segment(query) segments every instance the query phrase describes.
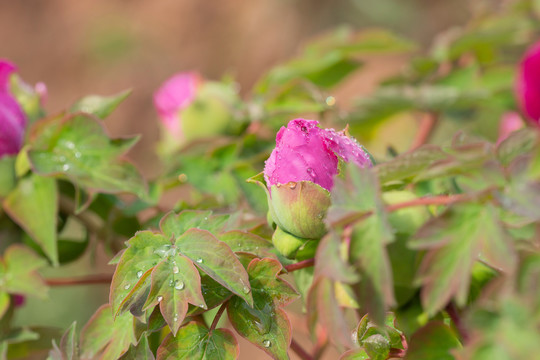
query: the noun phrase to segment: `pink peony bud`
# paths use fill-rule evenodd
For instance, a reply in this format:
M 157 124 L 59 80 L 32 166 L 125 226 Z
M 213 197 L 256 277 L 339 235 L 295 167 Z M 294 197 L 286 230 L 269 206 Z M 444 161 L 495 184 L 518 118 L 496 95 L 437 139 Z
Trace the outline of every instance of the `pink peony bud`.
M 333 177 L 338 174 L 338 156 L 346 162 L 353 162 L 362 167 L 371 166 L 371 160 L 366 151 L 353 139 L 348 137 L 342 132 L 337 132 L 332 129 L 322 129 L 318 127 L 318 122 L 312 120 L 296 119 L 289 122 L 287 128 L 282 127 L 276 137 L 276 145 L 265 165 L 264 174 L 268 188 L 276 184 L 286 184 L 290 182 L 309 181 L 314 183 L 329 191 L 333 188 Z
M 180 138 L 182 134 L 181 126 L 180 111 L 189 106 L 194 99 L 200 83 L 200 76 L 195 73 L 187 72 L 185 73 L 178 73 L 166 81 L 154 94 L 154 104 L 163 124 L 172 134 L 174 138 Z
M 517 77 L 516 89 L 518 100 L 523 111 L 527 116 L 531 120 L 536 124 L 539 125 L 540 119 L 540 43 L 539 41 L 527 50 L 520 64 L 519 73 Z
M 0 60 L 0 157 L 15 154 L 19 151 L 22 146 L 24 136 L 24 132 L 27 121 L 26 116 L 19 104 L 11 94 L 9 90 L 9 81 L 11 74 L 16 70 L 16 66 L 5 60 Z
M 524 122 L 519 114 L 515 112 L 507 112 L 502 115 L 501 120 L 499 126 L 499 135 L 497 141 L 497 145 L 506 139 L 511 133 L 520 129 L 524 126 Z
M 267 193 L 270 214 L 277 227 L 273 237 L 273 242 L 277 250 L 289 258 L 305 256 L 309 249 L 314 250 L 311 240 L 320 239 L 326 232 L 324 219 L 331 202 L 330 192 L 334 184 L 334 178 L 339 172 L 339 161 L 352 162 L 361 167 L 373 166 L 369 155 L 354 139 L 347 137 L 344 132 L 337 132 L 332 129 L 320 129 L 317 121 L 296 119 L 289 122 L 287 128 L 281 128 L 276 137 L 276 146 L 266 163 L 264 173 L 266 184 L 264 188 Z

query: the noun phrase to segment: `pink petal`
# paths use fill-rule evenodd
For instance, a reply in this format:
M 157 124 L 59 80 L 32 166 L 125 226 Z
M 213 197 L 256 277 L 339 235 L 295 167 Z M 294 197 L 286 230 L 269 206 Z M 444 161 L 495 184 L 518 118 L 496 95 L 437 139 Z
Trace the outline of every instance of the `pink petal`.
M 284 184 L 292 181 L 296 182 L 304 180 L 313 182 L 328 190 L 332 189 L 333 183 L 333 176 L 337 174 L 337 158 L 332 151 L 329 151 L 324 141 L 323 130 L 317 127 L 318 122 L 309 120 L 299 119 L 290 121 L 287 128 L 281 128 L 276 137 L 276 147 L 267 161 L 265 168 L 265 179 L 269 187 L 275 184 Z
M 356 140 L 345 135 L 344 132 L 337 132 L 333 129 L 325 129 L 325 141 L 328 147 L 332 151 L 346 162 L 350 162 L 352 161 L 360 167 L 371 167 L 372 165 L 370 157 L 361 145 Z
M 518 100 L 523 111 L 531 120 L 538 124 L 540 120 L 540 41 L 529 48 L 521 62 L 519 73 L 517 79 L 516 88 Z
M 14 98 L 9 95 L 4 93 L 0 93 L 0 157 L 4 155 L 16 154 L 22 146 L 26 124 L 26 116 L 19 105 Z
M 175 75 L 163 83 L 163 85 L 154 93 L 154 104 L 163 124 L 175 135 L 180 135 L 180 126 L 179 111 L 185 108 L 192 102 L 196 95 L 196 91 L 200 81 L 198 73 L 180 73 Z
M 12 73 L 16 71 L 17 67 L 13 64 L 10 62 L 6 60 L 0 59 L 0 93 L 8 93 L 9 91 L 9 78 Z

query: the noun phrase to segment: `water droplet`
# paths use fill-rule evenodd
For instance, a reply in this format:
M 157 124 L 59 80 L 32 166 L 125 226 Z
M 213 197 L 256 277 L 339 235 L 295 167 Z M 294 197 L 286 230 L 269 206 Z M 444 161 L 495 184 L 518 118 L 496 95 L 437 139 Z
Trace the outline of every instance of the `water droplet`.
M 203 259 L 202 258 L 198 258 L 197 260 L 196 258 L 196 262 L 200 264 L 203 263 Z
M 173 320 L 175 322 L 179 321 L 178 320 L 178 314 L 175 314 Z
M 171 288 L 174 284 L 174 282 L 171 278 L 169 281 L 169 285 Z
M 269 348 L 271 345 L 271 341 L 269 340 L 265 340 L 262 342 L 264 347 Z
M 208 217 L 204 217 L 204 220 L 207 221 L 208 219 Z
M 126 284 L 124 287 L 125 290 L 128 290 L 129 289 L 131 285 L 130 284 Z
M 68 141 L 65 143 L 67 148 L 72 149 L 76 148 L 75 147 L 75 144 L 73 142 L 69 141 Z
M 143 273 L 143 271 L 138 271 L 137 273 L 137 277 L 140 278 L 142 277 Z
M 177 280 L 175 285 L 175 289 L 179 290 L 183 290 L 185 286 L 184 282 L 180 280 Z
M 293 190 L 297 187 L 297 183 L 296 182 L 292 182 L 292 181 L 287 184 L 290 189 Z
M 319 213 L 317 216 L 318 219 L 323 219 L 324 215 L 324 213 Z
M 74 152 L 76 153 L 74 154 L 76 158 L 81 158 L 82 154 L 81 153 L 77 151 L 78 152 Z
M 207 309 L 207 306 L 204 304 L 199 304 L 199 307 L 205 309 Z
M 325 101 L 328 106 L 330 106 L 330 107 L 335 105 L 336 101 L 335 97 L 331 96 L 328 96 Z
M 315 171 L 311 168 L 309 168 L 306 170 L 311 177 L 315 178 L 316 176 Z
M 179 268 L 176 266 L 174 266 L 172 270 L 174 274 L 178 274 L 179 272 Z
M 157 296 L 157 301 L 160 302 L 163 300 L 163 296 L 159 295 L 161 296 Z
M 248 286 L 244 286 L 243 288 L 243 292 L 246 294 L 248 294 L 251 290 Z
M 68 164 L 64 164 L 62 167 L 63 172 L 64 171 L 68 171 L 70 167 Z
M 307 131 L 307 127 L 305 126 L 301 126 L 301 131 L 306 133 Z
M 66 157 L 64 156 L 59 156 L 58 159 L 60 162 L 65 162 L 66 161 Z

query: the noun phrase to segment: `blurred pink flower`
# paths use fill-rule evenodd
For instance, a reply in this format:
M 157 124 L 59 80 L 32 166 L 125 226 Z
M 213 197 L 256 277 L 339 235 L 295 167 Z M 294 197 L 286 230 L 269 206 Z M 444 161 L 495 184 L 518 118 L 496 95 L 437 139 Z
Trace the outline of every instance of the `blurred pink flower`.
M 163 83 L 161 87 L 154 93 L 154 104 L 161 120 L 164 125 L 172 134 L 176 138 L 182 137 L 180 111 L 188 106 L 194 99 L 196 95 L 197 89 L 200 83 L 200 77 L 197 73 L 189 72 L 176 74 Z
M 17 294 L 13 294 L 12 297 L 14 306 L 16 307 L 20 307 L 24 305 L 26 301 L 26 297 L 23 295 Z
M 506 139 L 511 133 L 520 129 L 524 126 L 524 122 L 519 114 L 515 112 L 507 112 L 502 115 L 501 120 L 499 126 L 499 135 L 497 141 L 497 145 Z
M 527 116 L 531 120 L 536 124 L 539 125 L 540 119 L 540 42 L 537 42 L 528 49 L 523 58 L 520 64 L 518 77 L 517 78 L 516 88 L 518 100 L 523 111 Z
M 338 174 L 338 156 L 346 162 L 353 162 L 362 167 L 367 167 L 372 165 L 369 155 L 354 139 L 348 137 L 342 132 L 337 132 L 332 129 L 322 129 L 318 127 L 318 122 L 312 120 L 296 119 L 289 122 L 287 128 L 282 127 L 276 137 L 276 145 L 265 165 L 264 173 L 266 182 L 269 188 L 275 184 L 285 184 L 289 182 L 310 181 L 329 191 L 333 188 L 333 177 Z
M 7 155 L 16 154 L 22 146 L 25 128 L 27 123 L 27 118 L 21 107 L 9 91 L 9 80 L 12 73 L 16 70 L 16 66 L 5 60 L 0 60 L 0 157 Z

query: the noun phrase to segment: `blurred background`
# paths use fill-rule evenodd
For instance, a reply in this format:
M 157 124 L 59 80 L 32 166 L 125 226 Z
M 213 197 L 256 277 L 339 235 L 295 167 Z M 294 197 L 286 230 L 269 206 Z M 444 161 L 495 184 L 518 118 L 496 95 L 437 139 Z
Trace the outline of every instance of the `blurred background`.
M 359 29 L 369 27 L 384 27 L 428 46 L 436 32 L 465 23 L 472 10 L 465 0 L 379 0 L 375 2 L 358 0 L 263 0 L 255 1 L 227 0 L 216 2 L 181 0 L 144 1 L 140 0 L 96 0 L 89 2 L 24 0 L 2 2 L 0 16 L 0 56 L 18 64 L 21 77 L 31 84 L 41 80 L 47 84 L 49 95 L 46 107 L 49 114 L 59 112 L 84 95 L 91 94 L 109 95 L 131 87 L 133 95 L 106 121 L 112 135 L 145 134 L 130 155 L 146 174 L 155 174 L 159 165 L 152 150 L 158 136 L 157 117 L 152 104 L 152 94 L 164 80 L 179 71 L 197 70 L 207 79 L 217 79 L 230 74 L 239 84 L 244 96 L 265 71 L 299 53 L 306 41 L 337 26 L 347 24 Z M 370 90 L 379 78 L 400 70 L 401 61 L 397 56 L 370 61 L 368 69 L 336 91 L 342 97 L 351 97 Z
M 2 1 L 0 8 L 0 56 L 17 64 L 22 78 L 30 85 L 42 80 L 48 87 L 47 113 L 52 114 L 62 111 L 79 98 L 88 94 L 110 95 L 131 87 L 133 93 L 107 121 L 107 129 L 115 136 L 143 134 L 142 139 L 129 155 L 147 177 L 156 174 L 160 167 L 154 149 L 159 134 L 157 116 L 152 104 L 152 94 L 164 80 L 179 71 L 197 70 L 206 78 L 215 80 L 229 75 L 238 82 L 242 94 L 246 97 L 258 78 L 273 66 L 290 58 L 301 51 L 303 44 L 315 36 L 345 24 L 358 28 L 385 27 L 428 47 L 435 35 L 441 31 L 465 23 L 477 6 L 490 6 L 501 2 L 454 0 L 383 0 L 373 1 L 351 0 L 263 0 L 253 1 L 231 0 L 212 1 L 180 0 L 145 1 L 139 0 L 95 0 L 91 1 L 35 0 Z M 81 327 L 100 304 L 107 302 L 108 286 L 97 285 L 52 289 L 50 300 L 44 301 L 31 299 L 17 315 L 20 323 L 67 328 L 75 318 Z M 336 99 L 343 104 L 353 97 L 368 93 L 381 78 L 400 71 L 405 58 L 401 56 L 368 59 L 367 67 L 335 90 Z M 105 267 L 107 259 L 90 253 L 82 259 L 60 269 L 48 269 L 44 276 L 80 275 L 98 272 L 112 272 L 113 266 Z M 241 341 L 241 358 L 265 358 L 265 354 Z M 59 308 L 54 301 L 61 297 L 70 297 L 73 306 Z M 296 328 L 302 329 L 302 319 L 293 320 Z M 40 301 L 39 312 L 33 309 L 33 303 Z

